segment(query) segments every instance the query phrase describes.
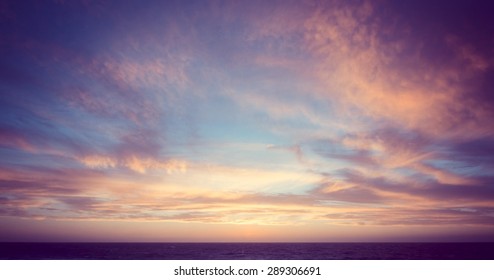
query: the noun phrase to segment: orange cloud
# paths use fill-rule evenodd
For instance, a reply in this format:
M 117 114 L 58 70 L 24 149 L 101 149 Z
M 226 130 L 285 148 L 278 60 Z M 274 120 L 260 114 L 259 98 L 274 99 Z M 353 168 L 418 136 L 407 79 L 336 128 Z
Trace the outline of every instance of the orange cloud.
M 87 156 L 80 159 L 81 162 L 85 165 L 91 168 L 112 168 L 116 167 L 117 163 L 117 161 L 109 157 L 94 155 L 90 156 Z
M 141 173 L 145 173 L 147 170 L 152 169 L 164 170 L 168 173 L 172 173 L 176 172 L 185 173 L 187 168 L 187 164 L 183 161 L 179 160 L 175 160 L 159 161 L 153 159 L 147 158 L 143 159 L 133 156 L 126 160 L 125 165 L 132 170 Z
M 183 87 L 188 83 L 188 76 L 185 69 L 186 63 L 185 61 L 175 61 L 171 62 L 160 58 L 148 61 L 136 60 L 128 60 L 118 61 L 113 59 L 109 59 L 102 64 L 103 68 L 102 71 L 106 72 L 116 81 L 131 87 L 138 88 L 146 87 L 164 89 L 170 84 Z
M 91 155 L 80 158 L 79 161 L 85 165 L 91 168 L 114 168 L 118 166 L 122 166 L 139 173 L 143 174 L 150 170 L 163 170 L 170 174 L 176 172 L 181 173 L 185 173 L 187 169 L 187 164 L 185 161 L 173 159 L 169 160 L 157 160 L 152 158 L 146 157 L 145 158 L 132 155 L 118 160 L 114 158 L 106 156 L 95 155 Z
M 482 122 L 482 116 L 477 114 L 477 108 L 465 102 L 463 96 L 467 81 L 463 75 L 464 70 L 453 63 L 443 68 L 429 63 L 420 58 L 420 53 L 407 58 L 403 50 L 403 44 L 418 44 L 399 31 L 378 25 L 376 19 L 372 14 L 372 8 L 367 4 L 357 7 L 318 11 L 305 22 L 307 47 L 320 59 L 321 63 L 315 65 L 316 73 L 325 89 L 321 90 L 324 95 L 341 105 L 340 114 L 345 115 L 355 109 L 374 120 L 385 119 L 396 125 L 418 130 L 433 135 L 447 135 L 460 136 L 456 127 L 461 127 L 461 130 L 484 131 L 485 125 L 476 125 L 463 117 L 464 112 L 471 112 L 477 122 Z M 484 71 L 488 63 L 470 48 L 462 46 L 458 47 L 459 59 L 466 60 L 471 67 L 469 71 Z M 394 33 L 398 40 L 390 43 L 382 41 L 379 35 L 386 32 Z

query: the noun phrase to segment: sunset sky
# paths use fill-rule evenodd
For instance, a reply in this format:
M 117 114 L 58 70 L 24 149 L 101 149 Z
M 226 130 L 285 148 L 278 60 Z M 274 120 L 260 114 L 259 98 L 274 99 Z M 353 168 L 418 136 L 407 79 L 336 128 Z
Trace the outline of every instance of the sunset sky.
M 494 1 L 480 1 L 96 1 L 1 1 L 0 6 L 0 241 L 242 241 L 494 241 Z

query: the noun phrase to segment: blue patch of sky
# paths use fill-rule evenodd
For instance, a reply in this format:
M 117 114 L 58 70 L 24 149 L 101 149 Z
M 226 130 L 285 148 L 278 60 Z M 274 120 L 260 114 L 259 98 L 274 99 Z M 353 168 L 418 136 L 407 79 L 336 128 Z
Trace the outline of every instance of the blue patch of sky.
M 0 147 L 0 166 L 12 167 L 15 169 L 24 169 L 29 170 L 32 168 L 36 169 L 38 167 L 62 169 L 73 168 L 79 168 L 81 167 L 80 163 L 66 157 L 58 155 L 54 155 L 49 152 L 51 151 L 45 151 L 41 150 L 36 152 L 32 152 L 14 149 L 10 148 Z
M 473 177 L 478 176 L 492 176 L 492 168 L 489 166 L 485 166 L 481 164 L 477 161 L 468 162 L 462 161 L 455 159 L 445 159 L 443 160 L 438 159 L 434 160 L 427 160 L 426 163 L 436 168 L 440 169 L 447 170 L 456 174 L 468 177 L 471 176 Z
M 240 142 L 263 143 L 279 143 L 283 139 L 262 127 L 262 120 L 258 118 L 249 110 L 247 110 L 229 98 L 221 95 L 213 95 L 198 108 L 200 116 L 198 120 L 200 124 L 199 129 L 199 134 L 206 140 L 214 140 L 220 142 Z
M 398 168 L 394 168 L 393 171 L 394 172 L 399 175 L 407 177 L 410 177 L 421 174 L 411 168 L 405 167 L 400 167 Z

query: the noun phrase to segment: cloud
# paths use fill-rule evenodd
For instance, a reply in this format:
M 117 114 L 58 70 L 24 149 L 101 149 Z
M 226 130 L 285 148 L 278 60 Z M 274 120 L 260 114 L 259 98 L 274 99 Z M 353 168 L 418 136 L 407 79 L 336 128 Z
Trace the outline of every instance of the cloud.
M 478 66 L 472 66 L 472 75 L 478 75 L 487 68 L 486 63 L 470 48 L 460 47 L 462 53 L 460 58 L 452 57 L 452 63 L 444 65 L 436 65 L 424 60 L 424 54 L 420 52 L 420 42 L 399 29 L 384 25 L 384 21 L 369 3 L 355 6 L 345 6 L 335 9 L 319 9 L 305 22 L 306 32 L 306 46 L 321 62 L 314 65 L 322 86 L 321 94 L 339 105 L 341 115 L 349 117 L 358 117 L 367 116 L 373 121 L 384 120 L 394 125 L 420 131 L 432 135 L 445 137 L 449 135 L 461 136 L 460 131 L 468 130 L 472 133 L 482 133 L 486 131 L 486 115 L 483 104 L 472 105 L 464 95 L 469 85 L 469 79 L 461 74 L 464 69 L 456 66 L 456 61 L 466 59 Z M 349 114 L 357 110 L 360 115 L 354 116 Z M 414 47 L 418 52 L 410 52 Z M 384 40 L 392 36 L 393 40 Z
M 134 171 L 138 173 L 144 174 L 152 170 L 163 170 L 169 173 L 176 173 L 174 172 L 184 173 L 186 172 L 187 166 L 186 162 L 182 160 L 177 160 L 173 159 L 169 160 L 158 160 L 151 158 L 144 158 L 135 156 L 131 156 L 118 160 L 114 158 L 105 156 L 95 155 L 89 155 L 79 159 L 81 163 L 91 168 L 114 168 L 118 166 L 122 166 Z
M 140 159 L 136 157 L 132 157 L 128 159 L 126 165 L 127 167 L 137 172 L 141 173 L 145 173 L 149 169 L 159 169 L 166 170 L 167 173 L 178 172 L 185 173 L 187 166 L 184 161 L 176 160 L 170 160 L 162 162 L 157 161 L 152 159 Z
M 109 157 L 100 156 L 96 155 L 91 155 L 93 156 L 87 156 L 80 159 L 81 162 L 85 165 L 91 168 L 104 168 L 115 167 L 118 163 L 113 159 Z
M 54 184 L 49 182 L 41 184 L 33 182 L 2 181 L 0 185 L 3 190 L 1 212 L 5 216 L 12 216 L 43 219 L 47 218 L 60 219 L 98 220 L 102 219 L 134 221 L 142 220 L 181 221 L 222 222 L 235 223 L 240 222 L 257 223 L 261 222 L 260 212 L 268 221 L 274 212 L 286 216 L 304 213 L 296 206 L 302 203 L 311 203 L 310 198 L 294 195 L 285 195 L 247 194 L 216 192 L 203 195 L 188 191 L 184 193 L 178 193 L 172 188 L 167 191 L 167 188 L 152 189 L 143 184 L 124 182 L 119 182 L 113 190 L 104 181 L 94 184 L 94 178 L 91 188 L 80 188 L 90 182 L 82 177 Z M 129 185 L 141 188 L 142 192 L 134 191 L 130 197 L 128 192 L 118 192 L 124 185 Z M 59 188 L 55 186 L 60 183 L 71 184 L 71 188 Z
M 492 181 L 492 177 L 478 177 L 470 184 L 457 184 L 459 182 L 454 182 L 455 184 L 449 184 L 441 183 L 433 179 L 426 177 L 412 176 L 403 178 L 399 181 L 394 181 L 384 177 L 368 177 L 363 175 L 359 172 L 354 170 L 346 170 L 342 172 L 346 182 L 367 187 L 373 189 L 391 193 L 404 194 L 427 199 L 437 203 L 444 202 L 450 202 L 450 203 L 483 201 L 490 202 L 494 201 L 494 191 L 491 187 Z
M 66 176 L 45 170 L 31 180 L 21 181 L 17 179 L 5 180 L 0 184 L 2 190 L 2 215 L 31 218 L 46 218 L 66 220 L 80 220 L 171 221 L 216 223 L 267 224 L 271 225 L 292 224 L 305 224 L 312 221 L 325 220 L 333 224 L 417 225 L 446 225 L 458 223 L 473 225 L 489 225 L 492 221 L 492 207 L 482 205 L 492 203 L 494 198 L 488 187 L 493 179 L 486 179 L 483 186 L 466 186 L 444 185 L 427 181 L 423 184 L 407 185 L 389 181 L 383 178 L 369 178 L 350 170 L 343 172 L 340 179 L 329 179 L 305 193 L 274 193 L 242 191 L 237 188 L 226 190 L 219 188 L 213 188 L 208 192 L 203 184 L 199 189 L 183 185 L 173 186 L 173 176 L 168 184 L 151 177 L 142 182 L 135 178 L 131 181 L 116 177 L 110 178 L 102 173 L 85 174 L 77 171 L 66 170 Z M 426 199 L 429 203 L 408 198 L 404 195 Z M 14 178 L 27 178 L 22 174 L 10 174 Z M 241 177 L 234 173 L 230 175 L 241 181 Z M 432 210 L 419 210 L 425 207 Z M 196 176 L 192 173 L 188 176 Z
M 385 197 L 378 194 L 371 188 L 355 184 L 348 184 L 344 182 L 328 182 L 323 184 L 319 187 L 311 191 L 312 195 L 313 195 L 319 200 L 333 201 L 354 203 L 375 204 L 382 204 L 386 199 Z
M 357 131 L 363 127 L 373 125 L 408 130 L 436 138 L 473 138 L 491 133 L 488 120 L 494 118 L 489 109 L 492 103 L 478 102 L 471 93 L 479 94 L 478 79 L 487 74 L 489 63 L 478 50 L 478 46 L 469 45 L 456 37 L 443 36 L 434 41 L 418 36 L 396 18 L 396 14 L 389 15 L 379 4 L 366 2 L 350 4 L 335 1 L 322 5 L 287 5 L 273 11 L 271 16 L 261 19 L 251 15 L 253 24 L 249 30 L 248 42 L 257 42 L 256 47 L 263 50 L 263 56 L 252 55 L 262 66 L 279 68 L 290 73 L 282 77 L 283 82 L 275 83 L 279 87 L 288 83 L 298 88 L 298 96 L 285 92 L 271 92 L 261 86 L 247 94 L 232 94 L 231 98 L 251 110 L 261 110 L 276 120 L 304 119 L 320 128 L 326 128 L 329 134 L 337 128 Z M 433 52 L 442 52 L 447 58 L 440 64 L 430 57 Z M 319 106 L 309 106 L 313 103 L 324 104 L 322 111 Z M 260 77 L 269 80 L 270 71 Z M 253 28 L 260 23 L 267 28 Z M 272 45 L 276 46 L 276 52 L 269 49 Z M 297 65 L 299 72 L 289 65 Z M 305 85 L 308 80 L 313 87 Z M 439 34 L 428 34 L 433 37 Z M 463 74 L 468 69 L 468 75 Z
M 406 168 L 418 171 L 418 166 L 421 165 L 425 171 L 423 165 L 426 161 L 437 157 L 435 145 L 435 141 L 429 137 L 416 132 L 391 128 L 386 129 L 366 130 L 346 133 L 338 137 L 315 141 L 309 144 L 312 150 L 327 160 L 332 160 L 337 159 L 373 172 L 382 172 L 385 170 L 391 171 L 401 168 Z
M 162 109 L 171 98 L 176 91 L 174 87 L 184 88 L 187 78 L 183 69 L 179 70 L 182 66 L 156 58 L 152 59 L 148 62 L 141 62 L 147 58 L 139 59 L 132 59 L 125 56 L 118 61 L 111 57 L 93 58 L 93 62 L 85 63 L 74 63 L 74 67 L 79 68 L 84 75 L 84 79 L 92 82 L 73 84 L 62 89 L 60 95 L 71 107 L 81 109 L 88 113 L 110 119 L 128 119 L 139 125 L 150 123 L 156 124 L 164 115 Z
M 305 161 L 303 151 L 300 145 L 296 145 L 288 147 L 278 146 L 272 145 L 270 145 L 266 148 L 271 149 L 285 150 L 294 154 L 298 161 L 298 162 L 303 164 L 307 161 Z
M 118 85 L 131 87 L 135 89 L 150 88 L 154 88 L 164 90 L 171 84 L 183 88 L 189 81 L 189 79 L 185 68 L 187 62 L 178 60 L 174 61 L 168 61 L 162 58 L 156 58 L 148 61 L 125 59 L 121 61 L 115 61 L 109 59 L 100 65 L 100 73 L 107 75 L 113 79 Z
M 422 209 L 413 209 L 400 208 L 396 209 L 357 211 L 343 213 L 327 214 L 325 217 L 330 220 L 337 223 L 352 224 L 379 225 L 392 226 L 390 225 L 413 226 L 417 225 L 424 226 L 457 225 L 459 224 L 466 225 L 491 225 L 494 221 L 493 213 L 493 208 L 478 208 L 480 209 L 470 208 Z
M 35 149 L 28 139 L 27 137 L 26 137 L 20 132 L 17 129 L 8 127 L 0 127 L 0 145 L 23 150 L 28 151 L 34 151 Z
M 172 159 L 161 155 L 162 150 L 166 143 L 160 134 L 153 130 L 145 129 L 138 129 L 121 135 L 118 143 L 114 144 L 111 148 L 107 148 L 107 153 L 98 153 L 92 154 L 90 153 L 75 157 L 78 161 L 91 168 L 106 168 L 125 167 L 135 172 L 144 174 L 152 170 L 162 170 L 168 173 L 185 173 L 187 168 L 187 164 L 185 160 L 176 159 Z

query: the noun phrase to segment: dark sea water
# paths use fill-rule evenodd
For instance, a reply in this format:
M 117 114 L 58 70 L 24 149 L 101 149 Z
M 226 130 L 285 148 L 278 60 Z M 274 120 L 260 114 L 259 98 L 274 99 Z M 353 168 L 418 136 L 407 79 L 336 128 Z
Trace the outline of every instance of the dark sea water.
M 310 260 L 314 259 L 325 260 L 486 260 L 494 260 L 494 243 L 0 243 L 0 259 L 31 260 L 49 259 L 54 260 L 205 260 L 213 259 L 218 260 L 262 260 L 266 259 L 283 260 Z

